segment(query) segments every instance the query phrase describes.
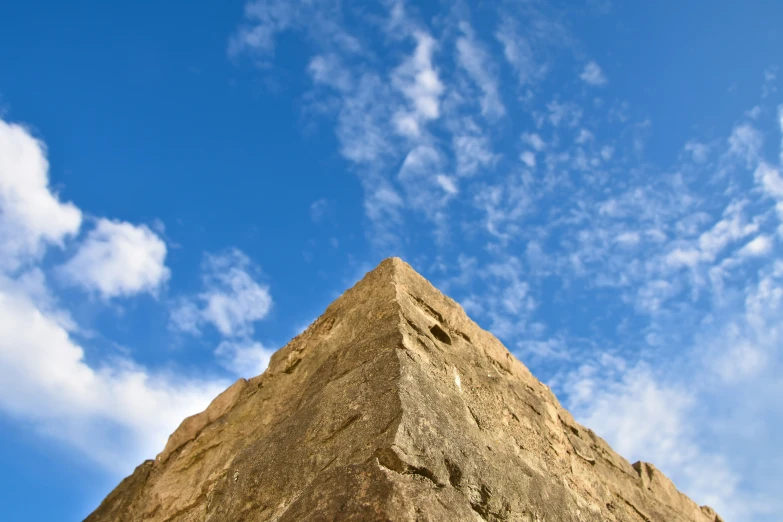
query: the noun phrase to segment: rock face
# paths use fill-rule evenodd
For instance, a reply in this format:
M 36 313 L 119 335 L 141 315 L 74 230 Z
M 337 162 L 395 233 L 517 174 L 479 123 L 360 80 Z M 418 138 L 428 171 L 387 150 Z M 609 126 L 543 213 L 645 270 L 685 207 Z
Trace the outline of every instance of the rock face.
M 155 460 L 145 461 L 102 502 L 86 521 L 160 521 L 201 522 L 334 520 L 433 521 L 714 522 L 722 520 L 711 508 L 699 506 L 675 488 L 671 481 L 649 463 L 639 462 L 633 465 L 615 453 L 599 436 L 575 422 L 546 385 L 540 383 L 496 338 L 473 323 L 458 304 L 442 294 L 404 262 L 394 257 L 383 262 L 337 300 L 309 328 L 274 355 L 267 371 L 256 378 L 238 381 L 213 401 L 207 410 L 184 421 Z

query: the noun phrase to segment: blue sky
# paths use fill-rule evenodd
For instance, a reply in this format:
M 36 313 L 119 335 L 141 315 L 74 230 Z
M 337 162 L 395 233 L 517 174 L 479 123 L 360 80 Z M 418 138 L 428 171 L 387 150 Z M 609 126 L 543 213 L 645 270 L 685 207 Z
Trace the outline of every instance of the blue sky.
M 783 109 L 780 85 L 783 6 L 774 1 L 614 2 L 607 0 L 462 3 L 361 3 L 261 1 L 193 2 L 184 7 L 160 2 L 30 2 L 6 2 L 0 10 L 0 451 L 6 470 L 0 481 L 5 515 L 8 520 L 80 520 L 142 459 L 154 457 L 176 425 L 235 379 L 259 374 L 271 353 L 312 322 L 329 303 L 386 256 L 400 256 L 460 303 L 475 320 L 495 333 L 576 415 L 630 460 L 652 461 L 699 503 L 712 505 L 729 521 L 773 521 L 783 516 L 779 470 L 783 461 L 775 435 L 782 429 L 783 297 Z

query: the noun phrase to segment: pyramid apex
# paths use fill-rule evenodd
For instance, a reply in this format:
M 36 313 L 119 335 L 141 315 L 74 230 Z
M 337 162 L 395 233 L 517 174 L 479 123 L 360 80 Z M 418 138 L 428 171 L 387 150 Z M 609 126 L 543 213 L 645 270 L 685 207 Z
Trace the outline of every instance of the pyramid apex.
M 384 264 L 384 263 L 388 264 L 397 265 L 403 264 L 402 265 L 410 266 L 408 264 L 399 257 L 397 256 L 392 256 L 386 258 L 382 260 L 380 264 Z
M 391 257 L 388 257 L 382 260 L 376 267 L 373 271 L 381 269 L 382 270 L 391 269 L 391 274 L 395 275 L 399 275 L 399 270 L 406 271 L 410 271 L 414 272 L 418 274 L 414 268 L 400 257 L 395 256 Z
M 397 256 L 393 256 L 382 259 L 374 268 L 370 270 L 357 282 L 355 286 L 346 293 L 353 291 L 353 288 L 361 287 L 367 284 L 378 285 L 383 285 L 389 282 L 406 284 L 415 281 L 426 283 L 431 288 L 440 294 L 421 274 L 402 258 Z

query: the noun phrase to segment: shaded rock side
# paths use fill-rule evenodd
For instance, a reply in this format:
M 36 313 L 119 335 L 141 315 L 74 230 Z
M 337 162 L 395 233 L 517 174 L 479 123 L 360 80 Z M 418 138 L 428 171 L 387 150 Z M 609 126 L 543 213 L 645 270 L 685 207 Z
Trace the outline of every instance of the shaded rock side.
M 242 379 L 216 398 L 206 411 L 185 420 L 156 459 L 144 462 L 104 500 L 86 521 L 156 521 L 201 522 L 335 520 L 431 521 L 716 522 L 722 520 L 711 508 L 699 506 L 683 494 L 654 466 L 642 462 L 632 465 L 614 452 L 599 436 L 575 422 L 547 386 L 538 381 L 496 338 L 473 323 L 458 304 L 442 294 L 404 262 L 395 258 L 387 259 L 339 298 L 308 329 L 275 354 L 265 374 L 246 381 Z

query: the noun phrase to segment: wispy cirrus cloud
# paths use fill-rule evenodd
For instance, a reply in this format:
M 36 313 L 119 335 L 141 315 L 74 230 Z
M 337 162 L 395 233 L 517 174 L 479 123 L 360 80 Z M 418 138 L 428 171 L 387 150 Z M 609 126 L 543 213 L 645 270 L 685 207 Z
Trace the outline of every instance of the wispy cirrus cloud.
M 338 4 L 329 16 L 332 25 L 373 51 L 361 56 L 335 42 L 305 36 L 319 43 L 309 67 L 315 87 L 332 96 L 323 115 L 334 127 L 342 155 L 355 170 L 365 190 L 364 207 L 371 224 L 368 234 L 397 253 L 410 249 L 468 310 L 524 357 L 536 374 L 548 380 L 581 419 L 611 440 L 627 457 L 654 460 L 686 492 L 730 515 L 742 508 L 760 518 L 769 508 L 768 494 L 743 478 L 754 457 L 724 428 L 730 417 L 718 407 L 725 398 L 708 387 L 734 364 L 746 375 L 761 375 L 758 393 L 769 399 L 775 386 L 760 368 L 780 358 L 768 336 L 760 340 L 758 325 L 770 328 L 775 311 L 761 322 L 746 312 L 758 294 L 776 295 L 774 260 L 779 252 L 783 194 L 779 167 L 765 157 L 770 139 L 769 109 L 763 100 L 726 129 L 724 136 L 689 136 L 672 159 L 650 158 L 647 140 L 657 132 L 656 122 L 613 92 L 616 85 L 570 34 L 561 15 L 541 5 L 504 3 L 488 17 L 472 20 L 471 6 L 460 4 L 428 22 L 417 17 L 416 9 L 398 2 L 368 17 Z M 714 344 L 713 360 L 728 361 L 719 370 L 699 360 L 717 323 L 725 342 Z M 341 22 L 352 16 L 385 33 L 384 41 L 364 42 L 360 31 Z M 632 432 L 641 413 L 658 420 L 664 436 Z M 437 239 L 424 252 L 410 246 L 423 229 Z M 703 463 L 722 478 L 720 485 L 709 484 L 697 471 Z M 764 421 L 780 425 L 778 413 L 770 413 Z M 702 375 L 695 390 L 689 387 L 691 375 Z M 677 408 L 664 407 L 677 398 Z M 776 132 L 783 125 L 777 113 Z
M 456 41 L 457 56 L 458 62 L 478 88 L 480 92 L 478 98 L 482 115 L 491 120 L 504 116 L 506 111 L 500 95 L 497 76 L 495 70 L 494 60 L 485 48 L 484 44 L 478 40 L 471 25 L 466 21 L 461 21 L 458 27 L 462 34 Z
M 580 76 L 580 79 L 589 85 L 594 86 L 601 86 L 606 85 L 608 81 L 601 68 L 595 61 L 589 61 L 585 66 Z
M 253 324 L 267 316 L 272 306 L 272 299 L 268 287 L 254 279 L 258 269 L 244 253 L 236 249 L 219 254 L 207 254 L 203 263 L 203 280 L 204 290 L 192 299 L 184 298 L 171 312 L 171 326 L 176 330 L 197 335 L 201 333 L 201 328 L 208 324 L 212 326 L 222 335 L 228 337 L 244 337 L 253 333 Z
M 416 41 L 416 47 L 413 55 L 394 70 L 391 75 L 391 80 L 395 87 L 401 91 L 408 100 L 410 106 L 408 110 L 400 109 L 393 116 L 397 131 L 403 135 L 413 137 L 421 136 L 420 122 L 437 119 L 440 115 L 440 97 L 443 92 L 444 88 L 433 65 L 432 57 L 436 43 L 430 35 L 421 31 L 417 31 L 413 34 Z

